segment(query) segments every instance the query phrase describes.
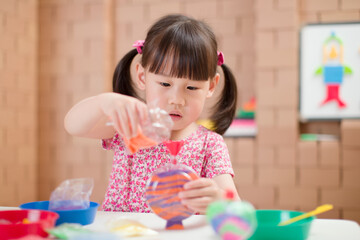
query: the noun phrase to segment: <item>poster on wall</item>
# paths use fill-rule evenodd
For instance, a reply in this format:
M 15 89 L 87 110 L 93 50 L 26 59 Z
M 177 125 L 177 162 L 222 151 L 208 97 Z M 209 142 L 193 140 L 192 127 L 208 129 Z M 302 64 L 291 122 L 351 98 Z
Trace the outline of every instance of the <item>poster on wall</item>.
M 335 24 L 313 24 L 304 26 L 301 30 L 300 41 L 300 116 L 302 120 L 316 120 L 354 118 L 360 118 L 360 23 L 337 23 Z

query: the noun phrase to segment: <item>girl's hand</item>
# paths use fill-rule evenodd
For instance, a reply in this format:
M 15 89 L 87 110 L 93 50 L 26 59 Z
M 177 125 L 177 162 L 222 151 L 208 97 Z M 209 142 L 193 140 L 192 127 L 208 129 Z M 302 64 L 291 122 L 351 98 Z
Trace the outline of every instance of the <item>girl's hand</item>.
M 109 117 L 109 122 L 113 122 L 115 130 L 124 136 L 129 139 L 136 136 L 138 133 L 138 128 L 140 123 L 147 120 L 147 116 L 148 110 L 146 104 L 137 99 L 133 97 L 115 93 L 106 93 L 98 95 L 99 102 L 99 106 L 105 115 Z
M 201 178 L 187 183 L 183 185 L 185 190 L 179 193 L 179 197 L 181 198 L 182 203 L 192 210 L 199 213 L 204 214 L 206 213 L 206 210 L 209 204 L 221 198 L 222 190 L 218 186 L 214 180 L 207 178 Z

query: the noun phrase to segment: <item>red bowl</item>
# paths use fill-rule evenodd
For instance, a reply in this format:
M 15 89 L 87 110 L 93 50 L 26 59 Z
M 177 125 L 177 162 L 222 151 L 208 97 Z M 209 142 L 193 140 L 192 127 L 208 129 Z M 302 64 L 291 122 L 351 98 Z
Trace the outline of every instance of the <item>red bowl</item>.
M 7 240 L 8 239 L 13 239 L 23 237 L 29 235 L 35 235 L 43 237 L 47 237 L 48 233 L 44 230 L 54 228 L 55 223 L 59 216 L 57 213 L 48 211 L 38 210 L 8 210 L 6 211 L 0 211 L 0 233 L 1 239 Z

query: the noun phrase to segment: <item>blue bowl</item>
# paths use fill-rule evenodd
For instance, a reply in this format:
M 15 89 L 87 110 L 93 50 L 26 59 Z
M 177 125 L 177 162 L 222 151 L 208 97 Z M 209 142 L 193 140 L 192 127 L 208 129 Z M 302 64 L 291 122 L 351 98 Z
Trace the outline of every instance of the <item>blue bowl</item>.
M 84 209 L 62 210 L 50 210 L 59 214 L 59 218 L 56 222 L 56 226 L 57 225 L 64 223 L 77 223 L 83 225 L 91 224 L 94 220 L 99 204 L 95 202 L 90 202 L 90 204 L 89 208 Z M 30 209 L 49 210 L 49 205 L 49 201 L 35 201 L 37 202 L 32 202 L 21 204 L 19 207 L 22 209 Z

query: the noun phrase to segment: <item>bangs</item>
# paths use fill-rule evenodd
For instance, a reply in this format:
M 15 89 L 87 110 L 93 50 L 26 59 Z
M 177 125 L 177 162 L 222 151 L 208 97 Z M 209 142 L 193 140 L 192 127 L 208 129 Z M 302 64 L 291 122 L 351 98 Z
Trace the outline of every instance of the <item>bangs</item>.
M 214 41 L 209 41 L 209 35 L 210 31 L 204 31 L 204 29 L 188 21 L 176 25 L 163 31 L 163 34 L 159 34 L 156 38 L 149 39 L 149 41 L 146 40 L 143 55 L 142 64 L 144 68 L 148 68 L 149 71 L 156 74 L 162 74 L 173 77 L 180 78 L 187 78 L 193 80 L 207 80 L 215 76 L 217 64 L 217 49 L 215 37 L 210 35 L 210 39 L 214 39 Z

